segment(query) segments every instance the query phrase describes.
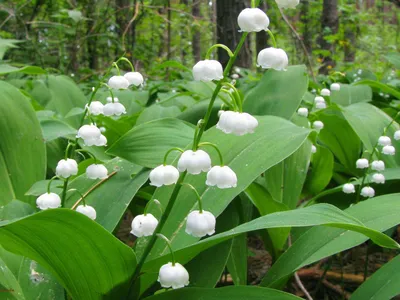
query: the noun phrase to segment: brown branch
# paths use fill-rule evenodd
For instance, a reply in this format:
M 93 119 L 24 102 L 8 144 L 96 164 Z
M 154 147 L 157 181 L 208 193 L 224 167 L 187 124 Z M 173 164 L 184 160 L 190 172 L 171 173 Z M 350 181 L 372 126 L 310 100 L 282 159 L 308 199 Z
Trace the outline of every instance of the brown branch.
M 318 279 L 319 278 L 323 275 L 324 271 L 316 268 L 308 268 L 306 269 L 301 269 L 297 271 L 297 274 L 302 278 L 314 278 Z M 360 284 L 364 282 L 364 276 L 362 275 L 348 274 L 343 274 L 343 281 L 348 282 Z M 327 271 L 325 275 L 325 277 L 329 279 L 334 280 L 340 281 L 342 277 L 342 274 L 332 271 Z
M 123 51 L 126 51 L 125 42 L 125 37 L 130 27 L 134 21 L 137 17 L 139 13 L 139 10 L 140 2 L 137 2 L 135 7 L 135 11 L 133 16 L 131 20 L 129 22 L 124 31 L 122 35 L 122 41 Z
M 71 208 L 73 210 L 77 207 L 84 197 L 85 198 L 87 196 L 94 190 L 99 186 L 116 174 L 117 174 L 117 171 L 113 171 L 115 172 L 110 173 L 108 177 L 102 180 L 97 183 L 92 187 L 84 194 L 83 193 L 83 197 L 79 198 L 76 202 Z
M 337 285 L 335 285 L 331 283 L 325 279 L 321 282 L 327 287 L 334 291 L 340 295 L 344 296 L 345 299 L 350 299 L 351 295 L 351 294 L 342 289 L 342 287 Z

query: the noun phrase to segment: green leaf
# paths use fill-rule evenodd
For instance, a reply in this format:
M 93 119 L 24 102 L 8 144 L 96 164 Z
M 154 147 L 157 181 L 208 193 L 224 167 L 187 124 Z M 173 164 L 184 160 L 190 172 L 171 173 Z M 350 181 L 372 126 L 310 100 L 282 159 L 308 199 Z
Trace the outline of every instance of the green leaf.
M 360 102 L 367 102 L 372 101 L 372 91 L 370 87 L 366 85 L 354 85 L 340 84 L 340 91 L 332 91 L 331 96 L 331 102 L 339 104 L 345 106 Z
M 249 113 L 256 115 L 272 115 L 290 119 L 301 103 L 303 96 L 306 92 L 308 87 L 308 78 L 306 68 L 303 64 L 296 66 L 291 66 L 284 72 L 271 69 L 266 72 L 256 87 L 254 88 L 246 95 L 244 105 L 244 110 Z
M 4 249 L 13 253 L 25 256 L 37 262 L 51 272 L 66 289 L 73 299 L 103 299 L 107 297 L 111 299 L 119 299 L 126 294 L 127 283 L 133 274 L 136 263 L 136 259 L 134 253 L 130 248 L 119 241 L 99 225 L 84 215 L 67 209 L 54 209 L 40 212 L 13 222 L 0 222 L 0 243 Z
M 177 116 L 181 113 L 181 110 L 176 106 L 165 107 L 160 104 L 156 103 L 146 108 L 141 112 L 141 113 L 138 118 L 136 124 L 138 125 L 156 120 L 166 118 L 173 118 Z
M 184 148 L 192 141 L 194 134 L 194 129 L 192 125 L 177 119 L 168 118 L 166 119 L 156 120 L 135 127 L 119 139 L 115 144 L 111 146 L 107 153 L 118 156 L 139 165 L 151 168 L 160 165 L 163 161 L 164 154 L 170 149 L 174 147 L 179 147 Z M 170 155 L 172 158 L 174 155 Z
M 372 299 L 388 300 L 400 294 L 400 272 L 398 272 L 400 265 L 400 255 L 398 255 L 390 261 L 384 265 L 378 270 L 352 294 L 350 300 L 374 300 Z
M 39 67 L 35 66 L 26 66 L 18 68 L 7 64 L 1 64 L 0 67 L 0 75 L 18 72 L 21 73 L 25 74 L 32 75 L 46 74 L 47 72 L 43 69 Z
M 262 281 L 261 285 L 272 287 L 281 286 L 281 281 L 288 277 L 297 270 L 305 266 L 324 258 L 354 247 L 366 241 L 367 237 L 358 233 L 342 229 L 321 227 L 317 227 L 309 230 L 299 237 L 293 245 L 276 261 Z M 399 200 L 400 194 L 391 194 L 370 199 L 359 203 L 345 210 L 350 216 L 357 218 L 367 227 L 377 231 L 384 231 L 399 224 L 400 205 Z
M 158 64 L 155 69 L 160 69 L 173 68 L 180 69 L 187 72 L 192 72 L 192 70 L 180 63 L 176 61 L 166 61 L 161 64 Z
M 46 119 L 48 120 L 42 120 L 40 123 L 42 130 L 44 140 L 47 142 L 54 140 L 61 137 L 65 137 L 73 139 L 76 135 L 78 131 L 69 125 L 61 121 L 54 119 L 50 119 L 52 120 Z
M 362 80 L 358 82 L 353 85 L 367 85 L 373 88 L 379 89 L 380 90 L 385 93 L 390 94 L 400 100 L 400 92 L 386 84 L 382 83 L 378 81 L 370 80 Z
M 400 69 L 400 54 L 397 52 L 391 52 L 393 53 L 389 53 L 384 56 L 386 59 L 398 69 Z
M 344 108 L 343 115 L 360 138 L 363 143 L 365 148 L 371 153 L 378 139 L 383 133 L 385 127 L 392 121 L 391 117 L 387 115 L 375 106 L 365 103 L 358 103 Z M 397 151 L 396 156 L 385 155 L 381 155 L 381 158 L 385 163 L 387 167 L 395 167 L 400 166 L 400 151 Z M 400 149 L 400 141 L 394 141 L 393 136 L 395 131 L 400 129 L 399 125 L 397 123 L 393 123 L 386 133 L 386 135 L 392 138 L 392 144 L 398 149 Z
M 317 194 L 323 190 L 329 183 L 331 179 L 333 174 L 334 158 L 332 152 L 328 149 L 322 146 L 317 146 L 317 152 L 312 155 L 312 162 L 311 166 L 310 171 L 307 178 L 306 186 L 309 192 L 313 194 Z
M 35 196 L 37 197 L 47 192 L 47 190 L 48 184 L 50 180 L 42 180 L 33 184 L 29 190 L 25 193 L 25 195 L 30 196 Z M 62 190 L 63 181 L 61 180 L 56 179 L 51 182 L 50 188 L 52 192 L 56 193 L 60 193 Z
M 227 287 L 215 289 L 187 288 L 167 292 L 145 298 L 147 300 L 168 300 L 173 299 L 208 300 L 220 300 L 227 299 L 234 300 L 257 299 L 280 300 L 298 300 L 302 299 L 293 295 L 277 290 L 265 288 L 246 286 L 241 286 L 239 287 Z
M 0 89 L 2 93 L 0 104 L 0 196 L 0 206 L 5 205 L 15 198 L 28 203 L 32 198 L 24 195 L 27 190 L 36 182 L 45 178 L 46 162 L 46 151 L 40 126 L 32 107 L 27 99 L 17 89 L 5 82 L 0 82 Z

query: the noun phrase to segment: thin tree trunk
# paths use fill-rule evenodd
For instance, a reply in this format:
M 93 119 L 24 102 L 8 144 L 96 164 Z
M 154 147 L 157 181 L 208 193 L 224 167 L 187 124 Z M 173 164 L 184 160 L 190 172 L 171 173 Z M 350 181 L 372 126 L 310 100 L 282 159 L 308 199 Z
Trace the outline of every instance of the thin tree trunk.
M 300 19 L 304 26 L 303 34 L 302 36 L 303 42 L 306 48 L 309 53 L 312 53 L 312 34 L 309 22 L 309 11 L 310 5 L 309 0 L 303 0 L 301 3 L 300 15 Z
M 193 30 L 192 37 L 192 48 L 193 56 L 195 60 L 195 62 L 199 61 L 201 58 L 201 36 L 199 28 L 199 26 L 195 26 Z M 200 10 L 201 0 L 193 0 L 192 9 L 192 14 L 194 18 L 195 18 L 197 22 L 200 16 Z

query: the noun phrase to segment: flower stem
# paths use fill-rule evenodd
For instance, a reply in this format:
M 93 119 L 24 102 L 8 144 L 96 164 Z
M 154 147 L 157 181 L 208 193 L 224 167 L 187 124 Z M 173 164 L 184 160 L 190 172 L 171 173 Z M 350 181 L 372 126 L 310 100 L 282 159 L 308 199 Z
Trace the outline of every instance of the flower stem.
M 202 201 L 201 197 L 198 192 L 194 186 L 188 183 L 182 183 L 183 186 L 186 186 L 193 190 L 196 195 L 196 197 L 198 202 L 199 208 L 199 212 L 201 213 L 203 212 L 202 205 Z
M 144 209 L 144 213 L 143 213 L 146 217 L 148 209 L 151 205 L 151 204 L 156 203 L 159 208 L 162 215 L 163 210 L 162 212 L 162 207 L 160 202 L 156 199 L 150 199 L 147 203 Z
M 230 49 L 226 45 L 220 44 L 216 44 L 209 48 L 209 49 L 206 54 L 205 58 L 208 59 L 209 59 L 213 50 L 217 48 L 221 48 L 225 50 L 226 50 L 227 54 L 228 52 L 229 57 L 233 57 L 234 55 Z
M 78 149 L 76 150 L 75 151 L 75 152 L 80 153 L 86 153 L 91 157 L 94 159 L 94 163 L 97 164 L 97 160 L 94 154 L 89 151 L 85 149 Z
M 53 176 L 49 181 L 47 188 L 47 193 L 50 193 L 51 184 L 54 179 L 59 178 L 57 176 Z
M 120 76 L 120 70 L 118 66 L 117 62 L 113 62 L 112 66 L 116 68 L 117 70 L 118 75 Z
M 135 71 L 134 68 L 133 64 L 128 59 L 124 57 L 122 57 L 118 59 L 116 63 L 120 62 L 118 61 L 123 61 L 128 63 L 130 65 L 132 73 L 133 72 Z
M 66 192 L 75 192 L 77 193 L 82 197 L 80 198 L 83 203 L 84 206 L 86 206 L 85 199 L 84 201 L 85 195 L 82 194 L 79 190 L 75 189 L 71 189 Z
M 224 165 L 223 161 L 223 157 L 222 154 L 216 144 L 215 144 L 208 142 L 203 142 L 198 145 L 199 147 L 204 146 L 210 146 L 214 148 L 217 152 L 219 156 L 220 164 L 222 166 Z
M 164 240 L 166 243 L 170 251 L 172 263 L 172 266 L 175 266 L 176 260 L 175 261 L 174 251 L 173 251 L 171 243 L 169 239 L 162 234 L 161 233 L 157 233 L 156 236 Z
M 274 48 L 277 48 L 277 45 L 276 40 L 271 30 L 267 29 L 266 31 L 270 37 Z
M 182 153 L 184 152 L 181 148 L 175 147 L 170 149 L 166 152 L 166 153 L 163 160 L 163 164 L 165 167 L 167 160 L 168 156 L 171 152 L 176 151 L 178 151 Z

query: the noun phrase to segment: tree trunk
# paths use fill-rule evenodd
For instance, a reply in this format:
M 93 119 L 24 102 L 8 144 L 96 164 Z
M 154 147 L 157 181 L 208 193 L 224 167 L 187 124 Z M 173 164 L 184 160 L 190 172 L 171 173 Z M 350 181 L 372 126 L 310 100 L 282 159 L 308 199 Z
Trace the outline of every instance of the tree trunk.
M 351 12 L 351 13 L 347 10 L 344 10 L 342 16 L 344 31 L 344 37 L 345 41 L 344 46 L 344 61 L 347 62 L 353 62 L 355 61 L 356 51 L 356 40 L 358 29 L 358 27 L 355 21 L 351 19 L 351 14 L 356 13 L 360 13 L 358 11 L 358 7 L 355 7 L 356 11 Z
M 301 3 L 300 15 L 300 19 L 304 26 L 302 38 L 305 46 L 308 52 L 308 53 L 312 53 L 312 33 L 310 28 L 309 19 L 309 13 L 310 5 L 309 0 L 303 0 Z
M 199 26 L 195 26 L 193 30 L 192 35 L 192 49 L 193 55 L 195 62 L 198 62 L 201 58 L 201 36 L 199 28 Z M 192 12 L 193 18 L 195 18 L 197 22 L 200 16 L 200 10 L 201 0 L 193 0 L 192 8 Z
M 323 60 L 323 64 L 319 71 L 322 74 L 327 74 L 329 70 L 335 66 L 335 62 L 333 58 L 332 59 L 332 54 L 334 50 L 334 45 L 325 39 L 324 36 L 328 35 L 332 35 L 337 33 L 339 24 L 338 19 L 338 5 L 337 0 L 323 0 L 323 9 L 321 21 L 321 35 L 319 39 L 320 48 L 323 50 L 326 50 L 330 52 L 330 55 L 324 56 Z
M 248 1 L 244 0 L 217 0 L 217 33 L 218 43 L 228 46 L 233 52 L 239 42 L 242 34 L 238 32 L 239 28 L 237 22 L 237 18 L 239 14 L 244 8 L 249 7 Z M 250 43 L 250 39 L 247 39 L 241 50 L 237 58 L 236 65 L 246 68 L 250 68 L 252 65 L 252 53 Z M 218 58 L 224 67 L 228 62 L 229 56 L 224 49 L 218 48 Z

